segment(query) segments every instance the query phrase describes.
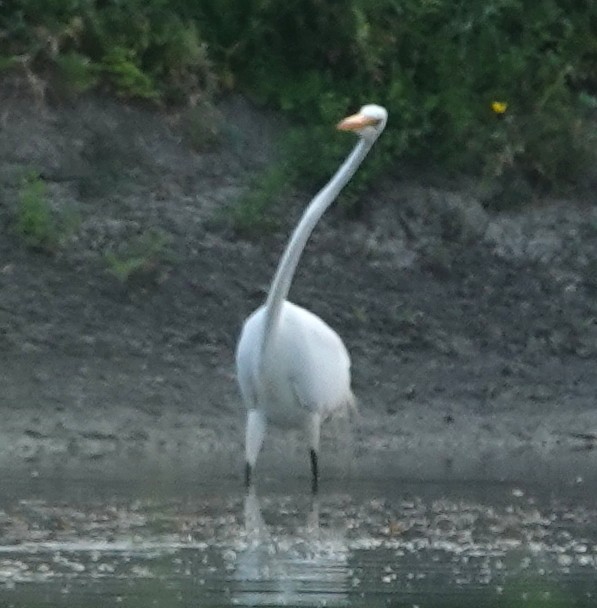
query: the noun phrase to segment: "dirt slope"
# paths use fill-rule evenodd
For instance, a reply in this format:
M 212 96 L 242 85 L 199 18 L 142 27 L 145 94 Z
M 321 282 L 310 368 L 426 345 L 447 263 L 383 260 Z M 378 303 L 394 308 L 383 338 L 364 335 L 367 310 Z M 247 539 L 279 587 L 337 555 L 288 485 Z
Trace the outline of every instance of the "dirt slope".
M 255 173 L 274 153 L 273 141 L 285 127 L 238 98 L 225 101 L 212 116 L 221 144 L 201 152 L 194 151 L 179 118 L 92 97 L 61 107 L 40 106 L 17 91 L 4 91 L 0 144 L 0 382 L 0 467 L 24 467 L 27 471 L 91 469 L 116 475 L 130 467 L 175 466 L 197 475 L 237 475 L 240 469 L 244 415 L 234 382 L 233 349 L 243 318 L 262 301 L 289 230 L 311 193 L 289 193 L 288 216 L 279 234 L 250 241 L 237 238 L 221 220 Z M 348 221 L 332 211 L 315 231 L 297 273 L 291 298 L 320 315 L 341 333 L 353 357 L 354 385 L 362 416 L 351 451 L 354 474 L 423 478 L 482 478 L 555 477 L 567 481 L 595 479 L 597 327 L 597 210 L 592 201 L 544 201 L 532 204 L 521 214 L 488 214 L 472 192 L 455 192 L 406 181 L 390 175 L 368 197 L 363 221 Z M 39 171 L 54 209 L 78 217 L 76 229 L 53 256 L 26 248 L 13 227 L 24 170 Z M 155 230 L 168 238 L 156 264 L 124 285 L 109 272 L 105 254 L 122 252 L 140 236 Z M 307 473 L 299 439 L 274 432 L 263 458 L 263 469 Z M 328 476 L 346 470 L 343 442 L 330 437 L 325 443 Z M 290 465 L 282 465 L 274 452 L 291 449 Z

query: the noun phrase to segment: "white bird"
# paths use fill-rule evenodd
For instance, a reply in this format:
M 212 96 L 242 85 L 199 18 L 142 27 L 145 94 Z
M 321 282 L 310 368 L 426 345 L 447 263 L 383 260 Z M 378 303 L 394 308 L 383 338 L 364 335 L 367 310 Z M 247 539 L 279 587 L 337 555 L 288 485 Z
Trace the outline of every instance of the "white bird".
M 312 478 L 312 489 L 315 494 L 318 487 L 318 458 L 321 422 L 335 410 L 355 406 L 350 379 L 350 357 L 340 337 L 322 320 L 311 312 L 288 301 L 287 297 L 298 262 L 309 237 L 320 218 L 351 178 L 386 125 L 388 111 L 377 105 L 364 105 L 358 113 L 343 119 L 336 127 L 341 130 L 354 132 L 359 135 L 359 141 L 351 153 L 328 183 L 312 200 L 295 229 L 274 276 L 266 302 L 247 318 L 242 329 L 236 352 L 237 377 L 243 401 L 247 409 L 245 448 L 245 483 L 249 487 L 258 455 L 262 445 L 268 421 L 287 426 L 305 425 L 308 436 Z

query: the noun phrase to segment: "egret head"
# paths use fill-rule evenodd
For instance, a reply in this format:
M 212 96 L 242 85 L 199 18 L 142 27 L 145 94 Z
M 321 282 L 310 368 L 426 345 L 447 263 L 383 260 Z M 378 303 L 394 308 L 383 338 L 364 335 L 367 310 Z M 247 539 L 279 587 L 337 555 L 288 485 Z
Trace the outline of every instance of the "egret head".
M 379 136 L 385 127 L 388 115 L 386 109 L 381 106 L 373 104 L 369 104 L 362 107 L 359 112 L 344 119 L 337 125 L 337 129 L 345 131 L 353 131 L 361 137 L 373 141 Z

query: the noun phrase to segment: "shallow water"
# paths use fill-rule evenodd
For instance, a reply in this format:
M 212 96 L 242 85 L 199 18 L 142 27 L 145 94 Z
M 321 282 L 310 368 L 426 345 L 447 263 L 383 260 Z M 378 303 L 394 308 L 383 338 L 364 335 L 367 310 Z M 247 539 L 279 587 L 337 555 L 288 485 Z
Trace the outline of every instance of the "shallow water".
M 127 481 L 22 478 L 4 482 L 0 505 L 0 606 L 54 607 L 137 606 L 363 606 L 438 607 L 597 606 L 597 504 L 592 490 L 580 484 L 557 488 L 475 483 L 457 484 L 386 482 L 327 482 L 316 501 L 309 496 L 306 482 L 287 487 L 263 484 L 257 493 L 245 494 L 237 481 L 204 484 L 165 476 Z

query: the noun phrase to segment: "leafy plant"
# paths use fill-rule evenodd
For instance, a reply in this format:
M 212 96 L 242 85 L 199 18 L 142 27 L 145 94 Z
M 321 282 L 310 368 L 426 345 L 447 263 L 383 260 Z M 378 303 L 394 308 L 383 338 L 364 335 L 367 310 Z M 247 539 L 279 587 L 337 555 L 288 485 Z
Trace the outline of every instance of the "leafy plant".
M 143 72 L 136 63 L 133 51 L 122 47 L 113 47 L 106 52 L 100 64 L 100 68 L 114 87 L 118 94 L 145 99 L 158 99 L 158 94 L 154 84 L 150 76 Z
M 172 260 L 168 247 L 170 241 L 168 236 L 158 231 L 151 230 L 122 245 L 118 251 L 107 251 L 104 256 L 110 273 L 123 283 L 127 283 L 135 279 L 148 279 L 155 280 L 164 269 L 166 264 Z
M 55 58 L 56 78 L 56 85 L 64 96 L 75 96 L 85 92 L 94 87 L 97 83 L 99 79 L 99 73 L 89 58 L 75 51 L 70 51 L 59 55 Z
M 15 222 L 15 231 L 31 249 L 48 253 L 55 253 L 64 243 L 68 236 L 74 232 L 78 223 L 78 219 L 75 214 L 64 211 L 60 213 L 52 210 L 47 198 L 46 186 L 37 174 L 31 174 L 24 179 L 18 198 L 18 203 Z
M 19 196 L 16 223 L 16 230 L 28 246 L 35 249 L 46 251 L 51 251 L 55 249 L 58 243 L 58 231 L 56 223 L 46 198 L 46 191 L 45 184 L 35 175 L 31 175 L 24 180 Z
M 280 194 L 288 183 L 288 171 L 281 163 L 266 170 L 256 178 L 246 194 L 238 199 L 226 212 L 229 222 L 236 233 L 243 236 L 252 236 L 275 230 L 279 223 L 279 216 L 274 210 Z

